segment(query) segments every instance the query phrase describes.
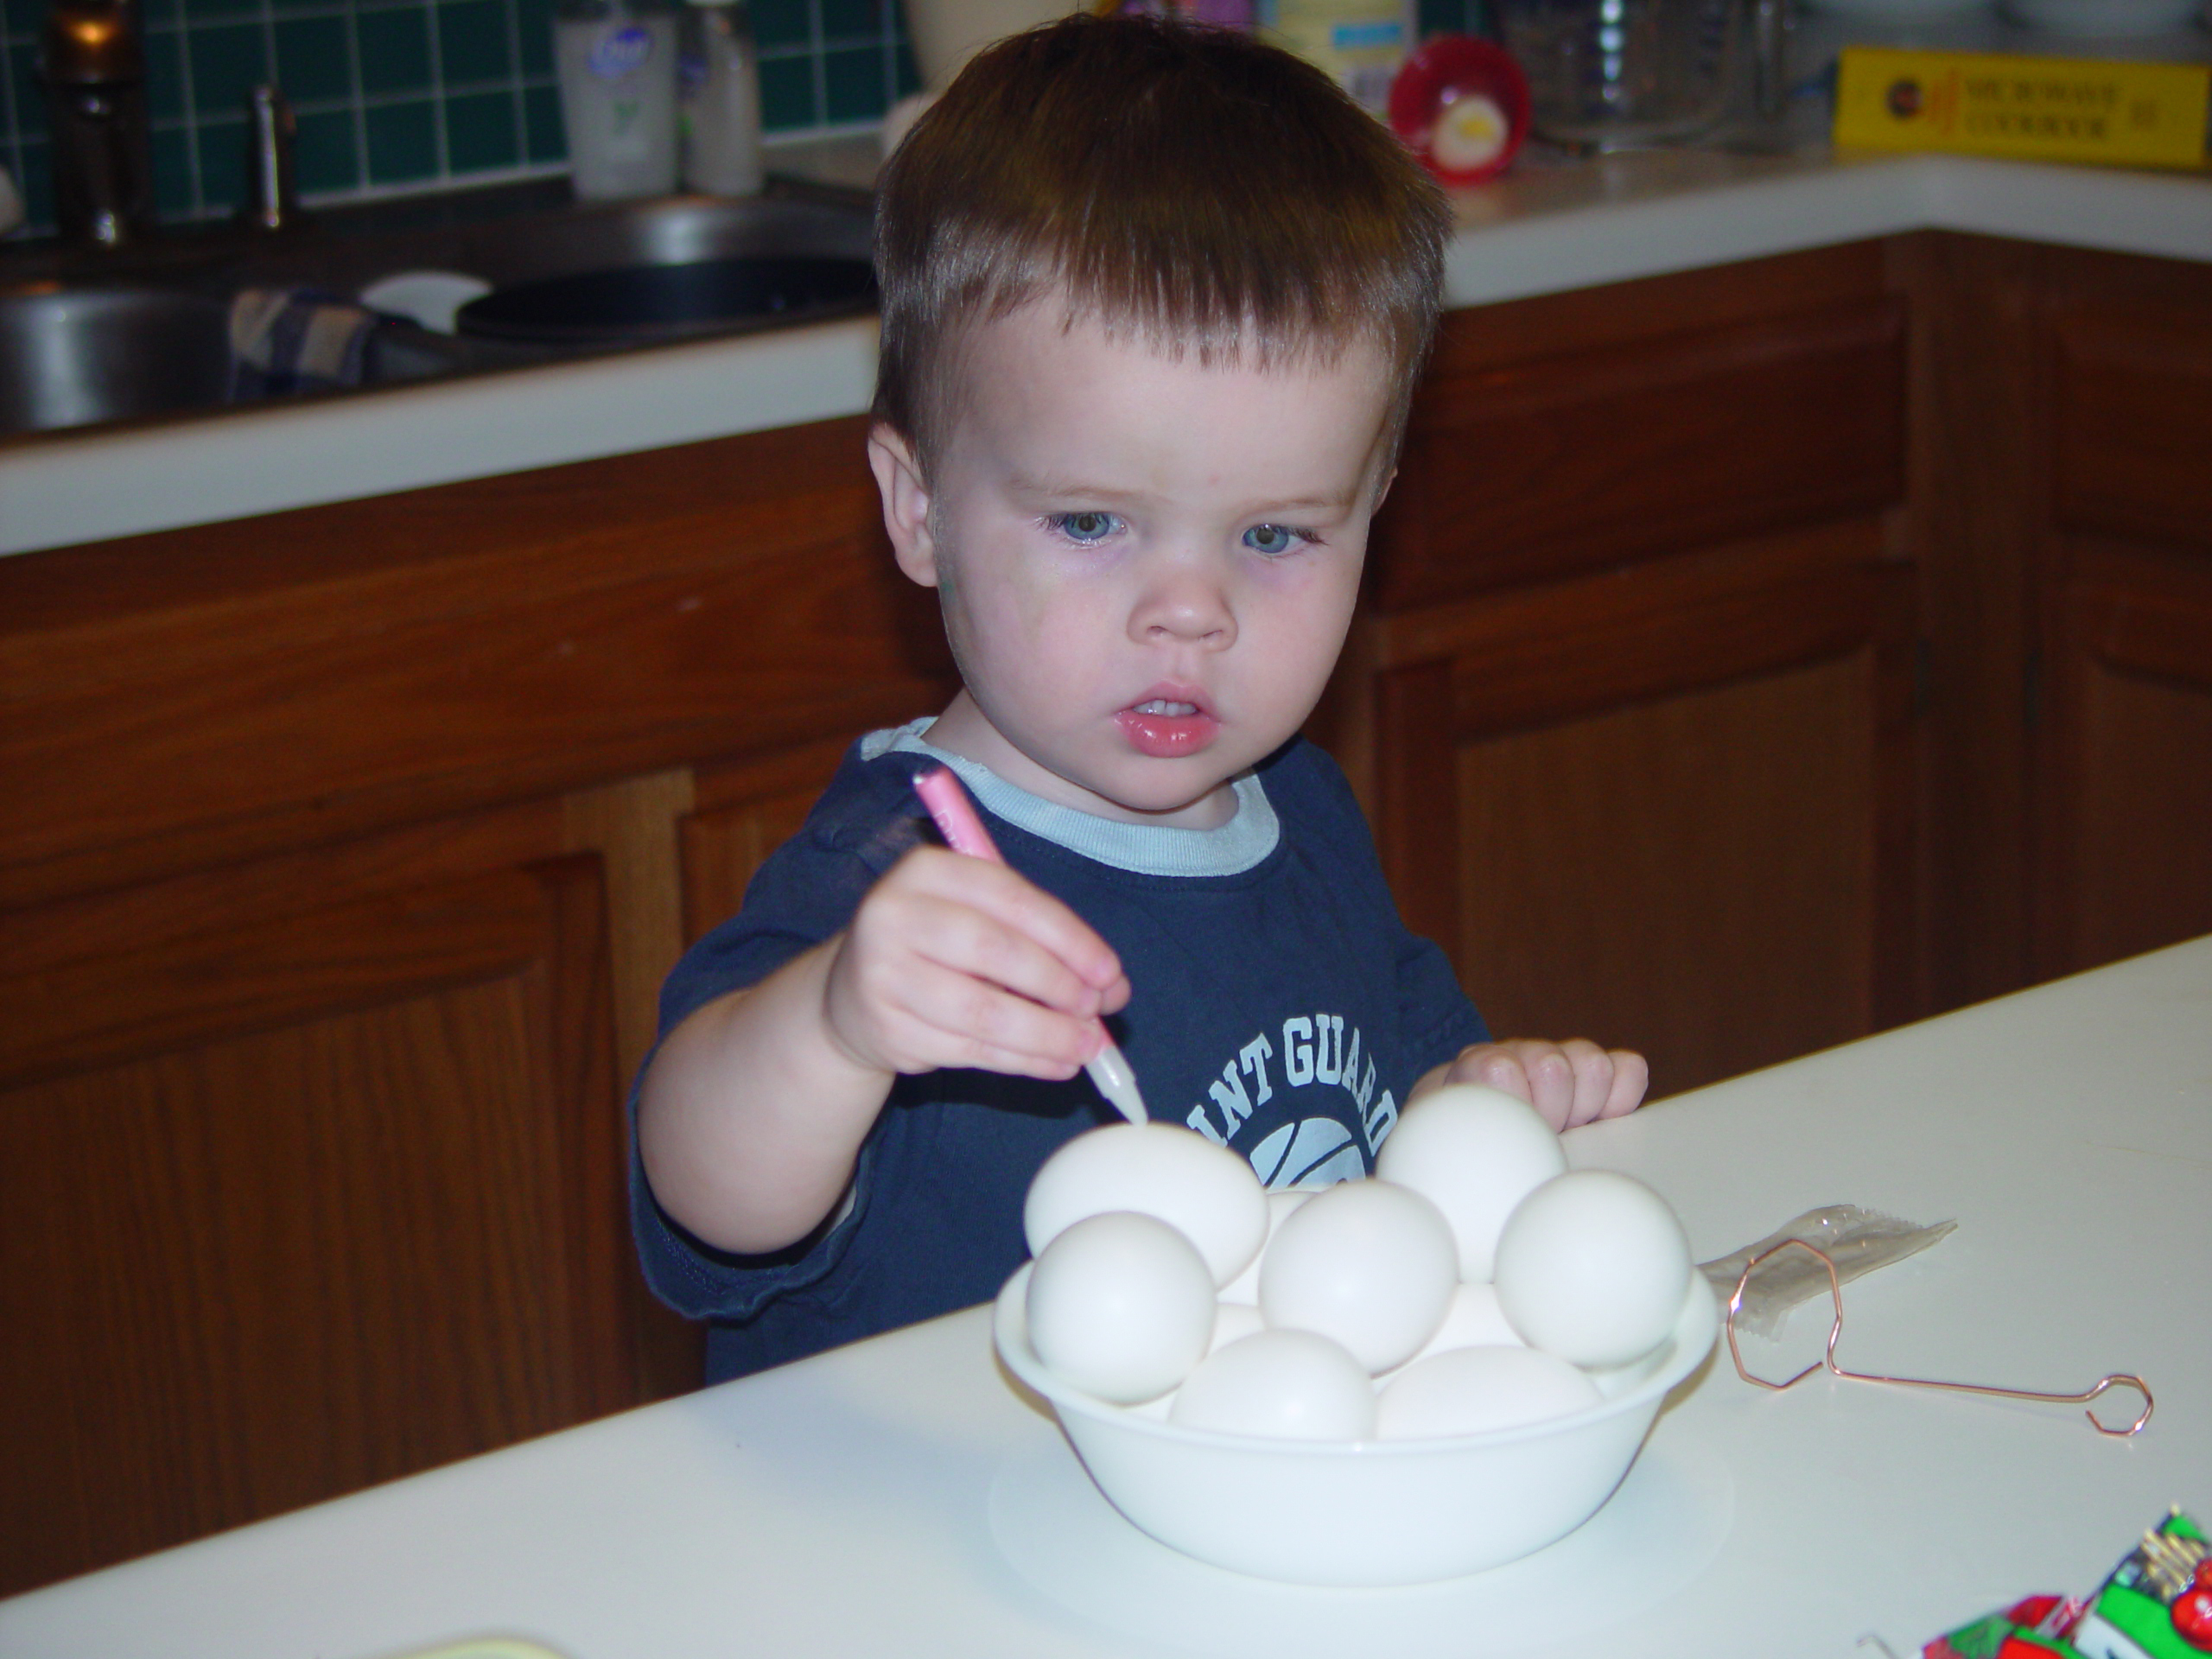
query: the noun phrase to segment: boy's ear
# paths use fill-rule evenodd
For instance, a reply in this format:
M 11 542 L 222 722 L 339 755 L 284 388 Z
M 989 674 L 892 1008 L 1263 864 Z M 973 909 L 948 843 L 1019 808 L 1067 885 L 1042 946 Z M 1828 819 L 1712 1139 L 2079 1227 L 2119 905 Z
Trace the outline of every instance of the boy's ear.
M 872 426 L 868 442 L 868 459 L 879 486 L 887 529 L 900 569 L 917 583 L 929 588 L 938 585 L 937 551 L 930 527 L 930 496 L 908 439 L 892 427 L 879 422 Z
M 1395 466 L 1384 474 L 1376 490 L 1370 511 L 1370 517 L 1381 509 L 1397 475 L 1397 469 Z

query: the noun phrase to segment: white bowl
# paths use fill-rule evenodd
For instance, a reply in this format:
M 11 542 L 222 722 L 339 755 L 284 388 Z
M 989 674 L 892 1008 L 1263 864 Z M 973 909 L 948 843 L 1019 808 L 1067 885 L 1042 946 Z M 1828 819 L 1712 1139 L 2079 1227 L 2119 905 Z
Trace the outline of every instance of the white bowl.
M 1100 1401 L 1058 1381 L 1039 1361 L 1028 1340 L 1025 1304 L 1030 1268 L 1026 1263 L 1003 1287 L 995 1308 L 995 1344 L 1014 1375 L 1051 1403 L 1071 1444 L 1102 1492 L 1127 1519 L 1163 1544 L 1211 1564 L 1257 1577 L 1311 1585 L 1374 1586 L 1430 1582 L 1480 1571 L 1520 1558 L 1557 1541 L 1597 1512 L 1624 1478 L 1668 1391 L 1695 1370 L 1713 1347 L 1718 1324 L 1715 1298 L 1701 1275 L 1694 1274 L 1675 1329 L 1654 1357 L 1599 1380 L 1605 1403 L 1561 1419 L 1485 1433 L 1427 1440 L 1315 1445 L 1188 1429 Z

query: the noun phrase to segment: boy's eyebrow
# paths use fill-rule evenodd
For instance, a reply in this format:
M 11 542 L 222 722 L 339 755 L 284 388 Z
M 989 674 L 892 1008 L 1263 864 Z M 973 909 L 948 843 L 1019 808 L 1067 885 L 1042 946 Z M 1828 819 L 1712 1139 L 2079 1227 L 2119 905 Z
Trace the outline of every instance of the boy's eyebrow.
M 1007 486 L 1012 493 L 1027 496 L 1073 497 L 1105 501 L 1133 501 L 1141 499 L 1145 492 L 1117 489 L 1084 481 L 1079 478 L 1040 478 L 1016 473 L 1006 479 Z
M 1013 494 L 1097 501 L 1108 505 L 1138 502 L 1146 499 L 1148 493 L 1139 490 L 1123 490 L 1087 483 L 1079 479 L 1041 479 L 1017 474 L 1007 478 L 1007 486 Z M 1335 494 L 1257 500 L 1247 506 L 1240 516 L 1269 512 L 1333 512 L 1348 510 L 1355 501 L 1357 492 Z

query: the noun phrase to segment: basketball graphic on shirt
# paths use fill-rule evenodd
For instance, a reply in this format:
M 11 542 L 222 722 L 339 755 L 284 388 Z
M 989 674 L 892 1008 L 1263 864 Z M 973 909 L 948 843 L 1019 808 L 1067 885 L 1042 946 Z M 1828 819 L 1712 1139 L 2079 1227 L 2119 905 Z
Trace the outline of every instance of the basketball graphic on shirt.
M 1262 1185 L 1271 1190 L 1325 1186 L 1365 1176 L 1363 1158 L 1348 1128 L 1333 1118 L 1316 1117 L 1281 1126 L 1265 1137 L 1250 1153 L 1250 1161 Z

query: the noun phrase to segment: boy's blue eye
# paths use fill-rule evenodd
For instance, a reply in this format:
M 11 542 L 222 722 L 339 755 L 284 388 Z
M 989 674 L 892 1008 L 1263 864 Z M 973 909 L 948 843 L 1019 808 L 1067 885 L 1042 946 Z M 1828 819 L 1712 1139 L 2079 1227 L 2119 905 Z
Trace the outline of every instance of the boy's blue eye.
M 1082 511 L 1052 515 L 1049 522 L 1055 529 L 1072 541 L 1081 543 L 1095 543 L 1106 539 L 1121 528 L 1121 522 L 1116 515 L 1099 511 Z
M 1309 533 L 1294 528 L 1273 524 L 1260 524 L 1247 530 L 1242 538 L 1247 547 L 1271 557 L 1285 555 L 1313 539 Z

